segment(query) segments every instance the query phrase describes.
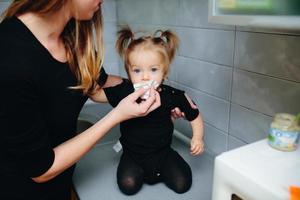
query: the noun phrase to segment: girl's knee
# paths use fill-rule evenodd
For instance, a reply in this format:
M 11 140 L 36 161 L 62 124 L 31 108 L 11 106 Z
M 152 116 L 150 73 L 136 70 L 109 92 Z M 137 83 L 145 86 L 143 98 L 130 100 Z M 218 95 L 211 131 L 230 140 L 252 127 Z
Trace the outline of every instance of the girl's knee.
M 118 179 L 118 184 L 119 188 L 124 194 L 129 195 L 133 195 L 137 193 L 140 189 L 142 186 L 142 182 L 132 177 L 126 177 L 119 180 Z
M 173 179 L 174 180 L 169 180 L 168 184 L 167 184 L 169 187 L 170 188 L 177 193 L 181 194 L 186 192 L 191 188 L 192 182 L 192 177 L 190 176 L 182 176 L 180 177 L 180 176 Z
M 186 192 L 190 189 L 191 185 L 191 182 L 181 182 L 183 183 L 178 183 L 174 185 L 174 188 L 172 188 L 176 193 L 181 194 Z

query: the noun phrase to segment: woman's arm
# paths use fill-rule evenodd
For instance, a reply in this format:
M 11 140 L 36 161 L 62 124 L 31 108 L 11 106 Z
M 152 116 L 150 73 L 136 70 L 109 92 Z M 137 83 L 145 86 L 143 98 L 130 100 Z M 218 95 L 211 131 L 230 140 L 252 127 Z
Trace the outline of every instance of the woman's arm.
M 89 97 L 92 101 L 100 103 L 107 103 L 108 101 L 107 97 L 106 97 L 105 93 L 102 88 L 112 87 L 117 85 L 123 82 L 122 78 L 120 76 L 112 75 L 106 75 L 105 73 L 105 76 L 107 76 L 105 83 L 101 89 L 100 86 L 97 86 L 91 95 L 89 95 Z
M 141 102 L 140 104 L 136 103 L 136 99 L 143 95 L 145 91 L 141 89 L 129 95 L 120 102 L 117 107 L 113 109 L 104 117 L 90 128 L 78 135 L 54 148 L 55 158 L 53 163 L 51 167 L 45 173 L 38 177 L 31 178 L 36 182 L 41 183 L 50 180 L 55 177 L 74 164 L 94 146 L 109 130 L 117 124 L 124 120 L 132 118 L 146 115 L 155 109 L 160 106 L 160 97 L 158 93 L 151 87 L 150 94 L 150 98 L 145 101 Z
M 192 128 L 193 134 L 191 141 L 191 145 L 190 150 L 192 155 L 197 155 L 201 154 L 204 150 L 204 143 L 203 139 L 204 133 L 204 126 L 202 117 L 200 113 L 199 114 L 194 120 L 190 122 Z
M 122 77 L 114 75 L 108 75 L 108 77 L 104 85 L 103 84 L 103 88 L 116 86 L 117 85 L 121 83 L 122 83 L 123 79 L 122 81 Z
M 101 88 L 99 87 L 101 86 L 97 86 L 95 90 L 93 91 L 93 95 L 92 93 L 89 97 L 92 101 L 100 103 L 107 103 L 108 101 L 108 100 L 103 89 Z

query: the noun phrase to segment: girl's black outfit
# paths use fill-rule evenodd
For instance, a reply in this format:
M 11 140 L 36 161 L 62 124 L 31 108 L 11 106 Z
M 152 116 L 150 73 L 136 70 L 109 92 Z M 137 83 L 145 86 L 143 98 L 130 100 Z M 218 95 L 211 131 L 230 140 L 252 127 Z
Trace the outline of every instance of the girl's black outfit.
M 117 177 L 119 188 L 126 194 L 134 194 L 140 189 L 144 181 L 151 184 L 162 181 L 175 192 L 182 193 L 188 190 L 192 182 L 192 177 L 190 168 L 181 156 L 175 151 L 171 147 L 172 136 L 174 129 L 173 123 L 170 116 L 171 110 L 177 107 L 184 113 L 187 120 L 192 121 L 199 115 L 199 109 L 193 109 L 182 91 L 166 85 L 161 84 L 159 88 L 161 101 L 161 106 L 144 117 L 135 118 L 120 123 L 120 128 L 121 134 L 120 141 L 123 148 L 123 153 L 118 168 Z M 134 91 L 132 83 L 124 78 L 122 83 L 114 87 L 104 88 L 105 93 L 110 104 L 114 107 L 125 97 Z
M 54 59 L 44 46 L 40 43 L 26 26 L 17 17 L 13 17 L 3 21 L 0 25 L 0 83 L 1 87 L 0 110 L 0 199 L 7 200 L 65 200 L 69 199 L 74 165 L 53 179 L 45 183 L 35 183 L 30 177 L 36 177 L 46 172 L 51 166 L 54 160 L 54 155 L 53 148 L 71 138 L 75 135 L 76 129 L 77 117 L 88 97 L 83 95 L 81 91 L 68 88 L 77 85 L 77 80 L 75 76 L 71 71 L 67 63 L 62 63 Z M 104 84 L 107 77 L 103 69 L 98 84 Z

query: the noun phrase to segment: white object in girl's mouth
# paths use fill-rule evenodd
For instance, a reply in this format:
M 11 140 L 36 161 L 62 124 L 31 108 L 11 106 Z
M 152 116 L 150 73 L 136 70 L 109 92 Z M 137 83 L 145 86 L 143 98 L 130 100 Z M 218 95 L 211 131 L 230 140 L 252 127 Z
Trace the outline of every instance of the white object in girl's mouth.
M 155 90 L 159 85 L 156 81 L 152 80 L 149 81 L 146 81 L 137 83 L 133 85 L 134 87 L 134 89 L 135 91 L 141 88 L 142 86 L 145 89 L 149 89 L 143 94 L 145 95 L 141 96 L 141 99 L 145 99 L 145 100 L 149 98 L 150 96 L 150 90 L 149 90 L 151 86 L 153 86 Z

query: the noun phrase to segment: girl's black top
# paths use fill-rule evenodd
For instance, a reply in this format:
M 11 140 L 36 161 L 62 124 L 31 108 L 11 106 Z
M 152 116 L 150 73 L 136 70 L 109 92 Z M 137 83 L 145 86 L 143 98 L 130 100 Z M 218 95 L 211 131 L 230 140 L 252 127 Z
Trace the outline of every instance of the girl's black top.
M 77 79 L 70 69 L 68 63 L 63 63 L 54 59 L 44 46 L 40 43 L 26 26 L 17 17 L 13 17 L 3 21 L 0 25 L 0 83 L 1 87 L 0 110 L 0 199 L 15 200 L 19 199 L 30 200 L 65 200 L 69 197 L 74 165 L 53 179 L 45 183 L 35 183 L 30 177 L 36 177 L 46 172 L 52 166 L 54 159 L 54 153 L 53 148 L 71 138 L 76 134 L 76 124 L 79 113 L 88 97 L 79 90 L 70 89 L 69 86 L 77 86 Z M 98 82 L 100 85 L 105 83 L 107 76 L 104 70 L 101 70 L 101 75 Z

